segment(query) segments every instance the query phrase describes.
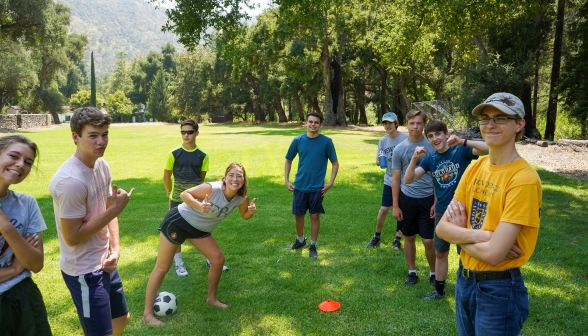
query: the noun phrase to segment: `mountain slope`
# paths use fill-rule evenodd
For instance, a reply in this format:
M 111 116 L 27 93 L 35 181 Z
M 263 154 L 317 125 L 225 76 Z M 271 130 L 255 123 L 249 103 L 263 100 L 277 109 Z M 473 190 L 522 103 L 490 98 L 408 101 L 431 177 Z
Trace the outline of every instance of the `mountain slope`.
M 90 51 L 94 52 L 96 70 L 97 76 L 112 72 L 118 53 L 123 52 L 128 54 L 129 58 L 147 54 L 149 50 L 160 50 L 161 46 L 169 42 L 175 45 L 177 50 L 182 49 L 174 34 L 161 32 L 161 28 L 167 20 L 164 9 L 157 9 L 152 5 L 143 0 L 56 0 L 68 6 L 71 10 L 71 17 L 70 32 L 84 34 L 89 37 L 89 44 L 86 53 L 86 58 L 89 63 Z

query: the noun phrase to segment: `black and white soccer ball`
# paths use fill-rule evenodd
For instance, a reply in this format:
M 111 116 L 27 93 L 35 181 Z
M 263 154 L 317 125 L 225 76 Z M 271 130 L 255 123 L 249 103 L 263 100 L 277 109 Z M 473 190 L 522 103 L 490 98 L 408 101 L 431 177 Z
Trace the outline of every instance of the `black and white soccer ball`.
M 172 314 L 177 311 L 177 300 L 174 294 L 167 292 L 160 292 L 157 296 L 155 300 L 153 310 L 154 308 L 154 314 L 158 316 L 167 316 Z

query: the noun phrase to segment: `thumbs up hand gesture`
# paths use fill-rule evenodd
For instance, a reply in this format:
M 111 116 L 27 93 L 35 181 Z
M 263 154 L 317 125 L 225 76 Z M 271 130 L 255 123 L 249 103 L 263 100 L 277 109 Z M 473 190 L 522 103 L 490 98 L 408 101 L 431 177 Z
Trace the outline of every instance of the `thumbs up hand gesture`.
M 249 204 L 248 207 L 248 211 L 251 215 L 252 214 L 256 213 L 256 207 L 255 203 L 256 199 L 255 197 Z
M 201 201 L 202 206 L 202 210 L 201 208 L 202 213 L 207 213 L 209 212 L 211 208 L 211 204 L 208 201 L 208 199 L 209 197 L 207 193 L 206 195 L 202 202 Z

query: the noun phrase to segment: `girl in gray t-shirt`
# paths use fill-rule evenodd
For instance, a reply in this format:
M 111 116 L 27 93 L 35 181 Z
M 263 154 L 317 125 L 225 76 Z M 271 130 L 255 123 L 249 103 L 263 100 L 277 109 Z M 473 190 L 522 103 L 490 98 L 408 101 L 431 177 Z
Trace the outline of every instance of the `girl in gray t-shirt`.
M 0 138 L 0 335 L 52 335 L 47 318 L 47 313 L 41 293 L 31 278 L 31 272 L 37 273 L 43 268 L 44 260 L 42 232 L 47 228 L 35 198 L 29 195 L 18 193 L 8 189 L 10 185 L 22 182 L 29 174 L 38 152 L 37 145 L 22 135 L 11 135 Z
M 248 220 L 256 213 L 255 198 L 249 203 L 246 173 L 242 165 L 238 163 L 232 163 L 227 168 L 222 181 L 205 183 L 191 188 L 181 193 L 180 197 L 184 202 L 177 207 L 170 209 L 159 228 L 160 240 L 157 260 L 147 285 L 143 320 L 147 323 L 155 325 L 164 324 L 154 316 L 153 307 L 158 290 L 172 262 L 177 246 L 183 243 L 186 239 L 204 255 L 211 263 L 208 277 L 209 283 L 207 304 L 227 309 L 228 305 L 219 301 L 216 296 L 218 284 L 221 276 L 225 258 L 215 239 L 211 234 L 212 230 L 237 207 L 243 219 Z

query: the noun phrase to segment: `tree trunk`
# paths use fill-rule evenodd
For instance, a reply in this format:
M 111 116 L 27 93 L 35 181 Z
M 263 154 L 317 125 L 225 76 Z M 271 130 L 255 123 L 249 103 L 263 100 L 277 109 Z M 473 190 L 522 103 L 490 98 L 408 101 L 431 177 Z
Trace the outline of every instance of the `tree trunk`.
M 359 112 L 359 117 L 358 124 L 367 124 L 367 117 L 365 107 L 365 87 L 363 82 L 360 78 L 356 77 L 354 80 L 354 85 L 353 85 L 355 97 L 357 108 Z
M 554 135 L 556 126 L 557 108 L 557 102 L 558 98 L 557 89 L 557 84 L 559 79 L 562 53 L 562 43 L 564 26 L 565 8 L 565 0 L 558 0 L 558 4 L 554 44 L 553 61 L 551 77 L 550 90 L 547 113 L 547 116 L 545 132 L 545 139 L 554 140 Z
M 539 80 L 539 74 L 540 66 L 539 62 L 540 60 L 540 54 L 538 51 L 535 60 L 535 67 L 534 82 L 533 103 L 532 116 L 536 121 L 537 107 L 538 102 Z
M 336 98 L 337 104 L 337 108 L 334 107 L 334 112 L 336 113 L 337 123 L 338 126 L 347 126 L 347 123 L 345 109 L 345 95 L 342 76 L 342 57 L 343 49 L 346 43 L 347 32 L 343 32 L 340 37 L 339 49 L 338 50 L 336 63 L 337 65 L 334 69 L 334 76 L 333 80 L 335 81 L 338 88 L 338 92 Z
M 308 101 L 309 105 L 313 108 L 314 112 L 321 114 L 322 114 L 320 108 L 317 97 L 311 97 L 313 98 L 309 98 Z M 305 118 L 302 119 L 305 120 Z
M 299 121 L 304 121 L 305 119 L 302 103 L 300 97 L 300 95 L 296 94 L 294 98 L 295 99 L 296 107 L 298 113 Z
M 532 89 L 530 84 L 525 80 L 522 85 L 522 92 L 521 99 L 523 103 L 525 112 L 525 123 L 526 121 L 525 131 L 524 135 L 530 138 L 538 140 L 541 139 L 541 133 L 537 130 L 536 125 L 536 121 L 533 117 L 531 110 L 531 94 Z
M 323 125 L 328 126 L 335 126 L 337 121 L 335 113 L 337 112 L 333 110 L 333 99 L 331 89 L 331 57 L 329 49 L 329 38 L 325 36 L 322 42 L 322 47 L 320 60 L 323 79 L 324 92 L 325 100 L 323 110 L 323 116 L 324 118 Z M 325 25 L 327 24 L 325 18 Z
M 287 117 L 283 108 L 281 99 L 280 95 L 276 95 L 275 98 L 275 103 L 278 116 L 278 121 L 282 123 L 284 123 L 288 121 Z

